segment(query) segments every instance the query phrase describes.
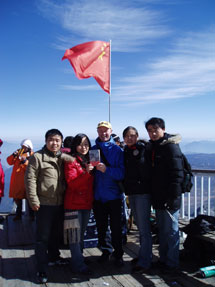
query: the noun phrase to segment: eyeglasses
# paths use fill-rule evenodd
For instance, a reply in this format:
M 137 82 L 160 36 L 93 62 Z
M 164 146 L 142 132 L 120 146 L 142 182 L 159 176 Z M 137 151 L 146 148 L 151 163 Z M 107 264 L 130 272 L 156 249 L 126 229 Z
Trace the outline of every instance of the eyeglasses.
M 81 144 L 77 146 L 84 148 L 89 148 L 89 145 L 87 144 Z

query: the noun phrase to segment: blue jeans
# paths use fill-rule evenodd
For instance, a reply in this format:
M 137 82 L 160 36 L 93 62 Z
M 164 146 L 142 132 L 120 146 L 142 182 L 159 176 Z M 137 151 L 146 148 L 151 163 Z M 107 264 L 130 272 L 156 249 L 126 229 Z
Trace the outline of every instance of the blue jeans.
M 130 207 L 139 231 L 140 243 L 140 248 L 138 256 L 138 260 L 137 265 L 145 268 L 149 268 L 151 264 L 152 258 L 152 240 L 151 231 L 150 220 L 151 206 L 150 195 L 148 194 L 137 194 L 133 195 L 128 196 Z
M 70 244 L 70 248 L 72 260 L 72 270 L 75 272 L 81 271 L 86 268 L 87 268 L 86 264 L 84 262 L 84 257 L 82 253 L 83 252 L 84 244 L 84 234 L 89 220 L 90 214 L 90 210 L 78 210 L 78 218 L 80 226 L 80 242 L 78 243 L 74 243 Z
M 179 210 L 175 211 L 169 210 L 171 211 L 163 210 L 155 210 L 156 214 L 156 219 L 158 227 L 159 243 L 159 249 L 160 261 L 166 264 L 167 266 L 172 267 L 178 267 L 179 265 L 179 245 L 180 241 L 179 234 L 179 228 L 178 224 L 179 214 Z

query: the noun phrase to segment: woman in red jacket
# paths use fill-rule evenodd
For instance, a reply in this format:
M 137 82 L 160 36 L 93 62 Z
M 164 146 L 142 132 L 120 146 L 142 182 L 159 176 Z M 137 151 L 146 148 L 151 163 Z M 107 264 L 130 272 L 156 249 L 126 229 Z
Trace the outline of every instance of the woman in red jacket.
M 93 201 L 93 177 L 92 173 L 93 167 L 89 162 L 89 150 L 91 146 L 89 138 L 84 134 L 79 134 L 74 137 L 73 143 L 73 147 L 71 151 L 71 156 L 67 156 L 66 159 L 64 168 L 67 185 L 64 202 L 65 214 L 64 226 L 65 234 L 65 238 L 69 240 L 72 259 L 72 271 L 84 274 L 89 274 L 90 272 L 85 263 L 82 253 L 84 245 L 84 235 L 88 222 Z

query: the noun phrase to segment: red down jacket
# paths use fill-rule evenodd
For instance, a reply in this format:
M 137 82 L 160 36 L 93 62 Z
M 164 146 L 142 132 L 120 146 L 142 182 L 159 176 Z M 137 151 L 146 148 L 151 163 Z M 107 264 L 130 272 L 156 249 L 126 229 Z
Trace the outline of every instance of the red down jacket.
M 82 167 L 78 161 L 77 160 L 77 159 L 71 157 L 71 161 L 65 161 L 64 166 L 65 179 L 66 179 L 67 186 L 65 194 L 64 203 L 64 208 L 67 209 L 82 210 L 84 209 L 89 210 L 92 208 L 93 198 L 93 175 L 89 173 L 84 169 Z

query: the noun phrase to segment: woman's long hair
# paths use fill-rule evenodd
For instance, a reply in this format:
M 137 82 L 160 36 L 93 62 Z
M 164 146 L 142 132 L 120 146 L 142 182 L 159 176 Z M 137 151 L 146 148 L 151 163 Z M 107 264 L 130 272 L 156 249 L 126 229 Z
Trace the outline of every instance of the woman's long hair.
M 73 139 L 73 143 L 71 151 L 71 155 L 75 157 L 76 157 L 77 161 L 80 163 L 83 168 L 85 168 L 86 164 L 89 163 L 89 152 L 85 155 L 83 155 L 77 152 L 76 148 L 81 144 L 82 140 L 82 139 L 86 137 L 87 140 L 89 145 L 89 151 L 91 148 L 91 143 L 87 135 L 82 133 L 78 133 Z M 78 159 L 81 158 L 81 160 Z

